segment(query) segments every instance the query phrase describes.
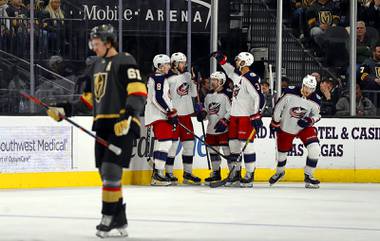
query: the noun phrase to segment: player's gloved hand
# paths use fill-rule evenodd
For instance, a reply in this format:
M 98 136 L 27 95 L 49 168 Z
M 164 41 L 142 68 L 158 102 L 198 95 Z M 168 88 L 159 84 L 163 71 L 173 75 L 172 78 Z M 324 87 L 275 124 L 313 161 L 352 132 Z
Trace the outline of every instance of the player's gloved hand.
M 207 113 L 208 112 L 204 109 L 203 109 L 199 112 L 197 112 L 196 117 L 197 115 L 197 119 L 200 123 L 201 122 L 206 119 Z
M 114 132 L 116 136 L 118 136 L 127 135 L 129 131 L 131 125 L 132 117 L 133 116 L 128 115 L 127 117 L 123 117 L 123 119 L 122 119 L 114 125 Z
M 297 123 L 300 127 L 304 128 L 309 127 L 313 125 L 313 119 L 309 117 L 304 117 L 306 118 L 299 119 Z
M 168 122 L 173 125 L 179 124 L 178 123 L 178 119 L 177 110 L 173 108 L 172 110 L 167 112 L 167 114 Z
M 224 55 L 222 51 L 216 51 L 212 53 L 211 53 L 210 57 L 214 57 L 220 65 L 224 65 L 227 61 L 227 56 L 225 54 Z
M 219 120 L 216 124 L 214 128 L 216 130 L 214 131 L 218 133 L 226 131 L 228 126 L 228 120 L 225 118 L 223 118 Z
M 63 116 L 65 116 L 65 113 L 64 108 L 60 107 L 49 107 L 47 111 L 46 112 L 48 116 L 49 116 L 56 121 L 59 122 L 63 120 Z
M 250 116 L 251 124 L 256 130 L 256 131 L 263 126 L 263 123 L 261 117 L 262 119 L 261 113 L 257 112 L 259 113 L 253 114 L 255 115 Z
M 274 122 L 273 118 L 270 124 L 270 128 L 271 132 L 278 132 L 280 129 L 280 123 L 275 121 Z

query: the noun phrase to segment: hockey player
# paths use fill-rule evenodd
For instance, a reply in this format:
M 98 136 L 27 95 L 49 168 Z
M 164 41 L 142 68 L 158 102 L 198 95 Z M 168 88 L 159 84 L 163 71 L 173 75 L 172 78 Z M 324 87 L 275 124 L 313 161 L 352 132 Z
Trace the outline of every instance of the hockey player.
M 210 74 L 210 80 L 211 90 L 205 97 L 204 107 L 197 114 L 197 121 L 203 121 L 206 117 L 208 121 L 207 131 L 205 140 L 207 144 L 213 147 L 217 150 L 223 149 L 223 154 L 228 157 L 230 154 L 230 150 L 228 144 L 228 125 L 230 117 L 231 103 L 230 101 L 231 97 L 228 92 L 224 90 L 224 84 L 226 81 L 226 75 L 222 72 L 218 71 Z M 209 152 L 213 171 L 209 177 L 205 179 L 205 183 L 208 184 L 212 182 L 221 180 L 221 172 L 220 168 L 221 162 L 221 158 L 215 151 L 208 147 L 208 152 Z
M 261 91 L 260 80 L 259 76 L 252 72 L 249 67 L 253 64 L 254 60 L 253 55 L 247 52 L 242 52 L 237 55 L 235 59 L 235 67 L 228 63 L 227 62 L 227 57 L 220 51 L 212 53 L 211 56 L 216 58 L 218 62 L 225 71 L 230 79 L 232 80 L 234 85 L 231 112 L 231 116 L 229 126 L 229 146 L 231 151 L 230 160 L 236 167 L 236 171 L 233 175 L 233 177 L 227 185 L 239 185 L 242 187 L 253 187 L 256 156 L 254 146 L 254 136 L 250 141 L 244 152 L 244 159 L 246 170 L 246 174 L 244 178 L 241 178 L 241 163 L 236 163 L 243 146 L 248 139 L 250 134 L 253 130 L 253 127 L 257 131 L 263 124 L 260 110 L 262 109 L 265 103 L 264 97 Z
M 174 177 L 165 176 L 164 171 L 168 153 L 171 147 L 173 138 L 175 138 L 175 134 L 174 125 L 176 125 L 178 121 L 177 112 L 173 107 L 169 95 L 169 85 L 166 76 L 170 68 L 170 57 L 163 54 L 159 54 L 154 57 L 153 62 L 155 70 L 155 73 L 150 76 L 147 83 L 148 89 L 148 97 L 145 109 L 145 125 L 147 126 L 152 125 L 155 138 L 155 142 L 153 156 L 155 167 L 152 177 L 151 185 L 163 186 L 167 186 L 171 184 L 175 184 L 178 180 Z
M 270 127 L 271 131 L 276 132 L 277 138 L 277 169 L 275 174 L 269 180 L 270 185 L 272 185 L 279 181 L 285 174 L 284 170 L 287 160 L 287 154 L 292 148 L 293 139 L 297 137 L 301 139 L 308 152 L 305 169 L 304 179 L 306 188 L 318 188 L 320 182 L 312 176 L 316 167 L 320 153 L 320 147 L 316 129 L 312 126 L 320 120 L 320 101 L 321 99 L 315 92 L 317 86 L 317 82 L 314 76 L 308 75 L 302 79 L 302 87 L 285 89 L 283 95 L 276 103 Z
M 183 53 L 178 52 L 171 55 L 171 69 L 168 75 L 168 80 L 173 107 L 177 110 L 179 123 L 185 126 L 192 131 L 194 130 L 192 125 L 191 116 L 194 112 L 193 98 L 197 96 L 196 85 L 194 82 L 190 73 L 186 71 L 187 58 Z M 194 149 L 194 136 L 179 125 L 178 125 L 176 129 L 177 136 L 181 142 L 183 147 L 182 157 L 184 169 L 183 178 L 183 184 L 195 184 L 199 185 L 201 183 L 201 179 L 193 175 L 192 172 Z M 174 178 L 172 174 L 173 170 L 174 161 L 178 145 L 178 141 L 175 141 L 170 149 L 166 164 L 166 173 L 170 178 Z
M 93 110 L 94 120 L 92 130 L 96 132 L 96 135 L 121 148 L 123 154 L 117 155 L 98 143 L 95 144 L 95 156 L 96 166 L 99 170 L 100 175 L 102 182 L 102 216 L 100 224 L 96 226 L 98 236 L 103 238 L 109 236 L 112 230 L 118 231 L 120 235 L 126 236 L 127 221 L 125 207 L 123 203 L 122 188 L 122 167 L 128 167 L 131 157 L 134 139 L 139 138 L 141 125 L 138 117 L 143 110 L 147 94 L 146 85 L 142 80 L 140 74 L 137 64 L 133 56 L 127 53 L 118 53 L 116 49 L 118 45 L 115 31 L 112 25 L 101 25 L 91 29 L 89 46 L 96 54 L 99 57 L 93 65 L 91 82 L 88 81 L 81 99 L 87 106 Z M 47 112 L 53 118 L 58 121 L 63 110 L 52 106 Z

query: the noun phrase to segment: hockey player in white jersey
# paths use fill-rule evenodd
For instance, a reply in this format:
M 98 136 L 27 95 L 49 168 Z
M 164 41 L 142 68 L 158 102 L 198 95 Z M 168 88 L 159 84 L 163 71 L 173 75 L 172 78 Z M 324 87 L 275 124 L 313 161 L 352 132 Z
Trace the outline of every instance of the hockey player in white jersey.
M 222 72 L 218 71 L 210 74 L 210 79 L 211 91 L 206 95 L 203 108 L 203 105 L 201 109 L 197 114 L 197 120 L 200 122 L 207 118 L 208 122 L 205 141 L 216 150 L 222 149 L 224 155 L 228 157 L 230 154 L 230 149 L 228 143 L 228 125 L 230 117 L 231 105 L 231 95 L 225 90 L 223 85 L 226 81 L 226 75 Z M 205 179 L 206 184 L 221 180 L 221 172 L 220 168 L 221 162 L 221 158 L 215 151 L 210 148 L 207 149 L 210 154 L 212 169 L 211 176 Z
M 183 125 L 193 132 L 194 132 L 191 116 L 194 112 L 193 98 L 197 97 L 197 92 L 196 85 L 192 79 L 192 75 L 186 71 L 187 58 L 183 53 L 179 52 L 172 54 L 171 63 L 172 67 L 167 77 L 170 89 L 170 96 L 174 107 L 178 113 L 178 121 Z M 176 137 L 181 141 L 183 148 L 182 157 L 184 169 L 183 178 L 183 184 L 201 184 L 201 179 L 193 175 L 192 172 L 194 149 L 194 136 L 179 125 L 177 125 L 176 132 Z M 179 143 L 178 140 L 171 146 L 166 164 L 166 174 L 172 177 L 173 167 L 177 149 Z
M 253 55 L 247 52 L 242 52 L 235 57 L 235 66 L 233 66 L 227 62 L 227 58 L 222 52 L 218 51 L 211 54 L 211 56 L 216 58 L 218 62 L 232 81 L 234 85 L 231 112 L 231 116 L 229 126 L 229 144 L 231 152 L 230 158 L 232 162 L 236 162 L 244 144 L 248 139 L 250 134 L 253 130 L 253 128 L 257 130 L 262 127 L 263 123 L 261 119 L 261 110 L 265 103 L 265 99 L 261 91 L 260 80 L 259 76 L 252 72 L 250 68 L 254 61 Z M 233 177 L 227 185 L 232 185 L 234 186 L 238 184 L 242 187 L 253 187 L 256 156 L 254 145 L 254 136 L 244 151 L 244 159 L 246 171 L 245 177 L 241 179 L 241 163 L 236 163 L 236 172 Z
M 168 153 L 172 145 L 172 140 L 176 138 L 174 125 L 176 125 L 178 121 L 177 112 L 173 106 L 169 96 L 169 84 L 166 77 L 170 69 L 170 57 L 163 54 L 159 54 L 154 57 L 153 61 L 155 72 L 149 78 L 147 83 L 148 91 L 148 96 L 145 111 L 145 125 L 147 126 L 151 125 L 153 127 L 153 131 L 155 138 L 153 157 L 155 166 L 152 177 L 151 185 L 160 186 L 165 186 L 170 185 L 172 181 L 175 182 L 178 180 L 172 180 L 164 174 L 165 166 L 167 159 Z
M 299 138 L 307 149 L 308 153 L 306 163 L 304 170 L 304 179 L 306 188 L 318 188 L 320 181 L 314 178 L 313 173 L 317 165 L 320 154 L 320 147 L 316 129 L 312 126 L 320 120 L 320 98 L 315 92 L 317 86 L 317 82 L 314 76 L 308 75 L 303 78 L 302 87 L 300 87 L 285 89 L 283 95 L 276 103 L 270 127 L 271 131 L 276 132 L 277 138 L 277 169 L 275 174 L 269 180 L 270 185 L 272 185 L 279 181 L 285 174 L 285 167 L 287 159 L 287 153 L 292 149 L 292 145 L 294 138 Z

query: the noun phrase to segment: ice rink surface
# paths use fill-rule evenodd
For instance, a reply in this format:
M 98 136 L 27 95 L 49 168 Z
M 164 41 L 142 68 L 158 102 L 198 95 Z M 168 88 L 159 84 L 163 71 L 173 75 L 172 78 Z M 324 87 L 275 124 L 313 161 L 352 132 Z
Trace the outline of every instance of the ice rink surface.
M 302 183 L 285 183 L 269 188 L 267 184 L 259 183 L 252 189 L 228 188 L 211 189 L 207 187 L 182 186 L 172 187 L 158 187 L 124 186 L 123 191 L 127 201 L 127 213 L 129 221 L 129 238 L 112 238 L 111 240 L 238 240 L 335 241 L 380 241 L 380 184 L 322 184 L 319 190 L 304 189 Z M 19 241 L 23 240 L 40 241 L 64 241 L 101 240 L 95 236 L 95 227 L 100 221 L 100 188 L 73 188 L 68 189 L 6 190 L 0 190 L 0 241 Z

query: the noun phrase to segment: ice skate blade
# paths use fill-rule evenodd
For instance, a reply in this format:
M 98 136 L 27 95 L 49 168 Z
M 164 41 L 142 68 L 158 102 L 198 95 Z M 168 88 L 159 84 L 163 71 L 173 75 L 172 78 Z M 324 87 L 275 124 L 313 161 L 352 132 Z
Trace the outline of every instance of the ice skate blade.
M 285 175 L 285 172 L 282 172 L 284 173 L 280 176 L 281 177 L 272 183 L 271 183 L 269 179 L 269 182 L 270 186 L 271 186 L 277 183 L 283 179 Z
M 151 182 L 151 186 L 170 186 L 171 184 L 171 182 L 164 182 L 153 180 Z
M 312 189 L 319 189 L 319 185 L 317 184 L 305 183 L 305 188 Z
M 183 179 L 183 184 L 190 185 L 198 186 L 201 185 L 201 182 L 195 182 L 187 179 Z
M 237 181 L 233 182 L 227 182 L 225 185 L 225 187 L 240 187 L 240 181 Z
M 176 180 L 175 182 L 171 182 L 170 185 L 171 186 L 177 186 L 178 184 L 178 182 Z
M 96 233 L 96 237 L 97 236 L 100 238 L 113 238 L 128 237 L 128 233 L 126 227 L 127 226 L 123 226 L 123 227 L 113 229 L 107 232 L 108 231 L 102 231 L 98 230 Z
M 240 187 L 243 188 L 252 188 L 253 187 L 253 183 L 240 183 Z

